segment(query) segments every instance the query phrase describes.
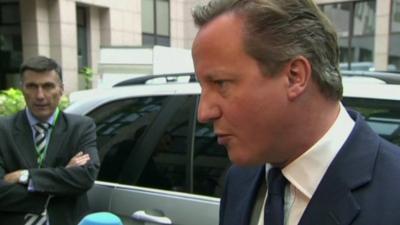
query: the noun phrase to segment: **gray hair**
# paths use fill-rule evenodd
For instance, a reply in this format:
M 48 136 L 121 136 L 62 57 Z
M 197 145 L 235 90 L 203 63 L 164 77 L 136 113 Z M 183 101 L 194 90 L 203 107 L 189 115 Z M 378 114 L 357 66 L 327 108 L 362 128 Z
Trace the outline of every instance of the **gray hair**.
M 45 72 L 54 70 L 58 75 L 60 79 L 61 83 L 62 81 L 62 69 L 60 65 L 54 60 L 50 58 L 43 56 L 36 56 L 30 58 L 23 62 L 20 68 L 20 75 L 23 79 L 23 75 L 26 70 L 29 70 L 37 72 Z
M 200 28 L 218 16 L 228 12 L 232 12 L 244 18 L 245 22 L 245 26 L 244 45 L 247 53 L 257 61 L 265 74 L 275 75 L 280 71 L 287 62 L 299 56 L 303 56 L 311 62 L 312 70 L 312 77 L 318 84 L 322 93 L 329 98 L 337 100 L 341 99 L 343 90 L 339 67 L 339 50 L 336 32 L 331 23 L 318 7 L 313 0 L 211 0 L 205 5 L 200 4 L 195 7 L 192 12 L 195 23 Z

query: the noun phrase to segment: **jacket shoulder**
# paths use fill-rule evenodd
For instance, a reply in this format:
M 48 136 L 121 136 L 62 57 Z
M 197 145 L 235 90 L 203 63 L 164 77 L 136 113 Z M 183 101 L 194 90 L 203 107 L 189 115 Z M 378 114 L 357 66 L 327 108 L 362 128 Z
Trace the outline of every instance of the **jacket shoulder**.
M 378 155 L 376 165 L 377 167 L 380 166 L 386 169 L 386 174 L 391 174 L 392 171 L 398 173 L 396 174 L 400 174 L 400 147 L 382 138 L 381 139 L 379 144 Z M 398 180 L 398 181 L 400 185 L 400 180 Z
M 8 116 L 0 115 L 0 127 L 3 128 L 3 127 L 8 128 L 10 127 L 15 123 L 16 119 L 21 117 L 24 116 L 24 110 L 23 110 L 11 115 L 6 115 Z

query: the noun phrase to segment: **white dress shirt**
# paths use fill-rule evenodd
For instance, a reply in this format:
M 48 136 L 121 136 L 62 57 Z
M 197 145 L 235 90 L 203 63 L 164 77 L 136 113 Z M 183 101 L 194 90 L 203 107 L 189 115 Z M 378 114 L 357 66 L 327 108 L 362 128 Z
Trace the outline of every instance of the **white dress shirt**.
M 317 141 L 314 145 L 299 157 L 282 169 L 282 173 L 288 181 L 285 192 L 285 201 L 284 205 L 285 209 L 284 225 L 297 225 L 299 222 L 308 204 L 329 166 L 340 149 L 350 134 L 353 128 L 355 123 L 351 118 L 342 104 L 340 104 L 340 110 L 337 118 L 331 127 L 321 139 Z M 258 225 L 264 225 L 264 212 L 266 197 L 268 196 L 265 196 L 263 207 L 260 214 Z M 266 177 L 270 166 L 271 165 L 266 165 Z

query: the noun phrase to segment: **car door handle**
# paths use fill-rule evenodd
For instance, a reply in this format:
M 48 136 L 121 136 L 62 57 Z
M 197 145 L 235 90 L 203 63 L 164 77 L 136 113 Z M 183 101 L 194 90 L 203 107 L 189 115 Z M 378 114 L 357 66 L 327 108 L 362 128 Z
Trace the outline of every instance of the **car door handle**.
M 151 215 L 147 214 L 144 210 L 140 210 L 133 213 L 131 217 L 136 220 L 148 222 L 160 224 L 167 225 L 172 225 L 172 220 L 167 217 L 163 216 L 159 216 Z

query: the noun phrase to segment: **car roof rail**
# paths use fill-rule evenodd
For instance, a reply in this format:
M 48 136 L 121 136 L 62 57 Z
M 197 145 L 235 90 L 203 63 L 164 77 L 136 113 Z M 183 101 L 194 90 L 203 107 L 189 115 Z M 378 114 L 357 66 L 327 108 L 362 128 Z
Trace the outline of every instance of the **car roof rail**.
M 133 78 L 119 82 L 113 85 L 113 87 L 117 87 L 135 85 L 139 85 L 148 84 L 154 81 L 155 84 L 164 83 L 162 84 L 169 83 L 183 83 L 181 82 L 188 83 L 197 82 L 196 78 L 194 73 L 178 73 L 174 74 L 165 74 L 149 75 Z M 156 81 L 161 79 L 165 78 L 164 82 L 158 82 Z M 178 79 L 180 78 L 184 78 L 186 77 L 189 79 Z
M 376 78 L 383 81 L 388 84 L 400 84 L 400 74 L 396 72 L 392 72 L 374 71 L 361 71 L 345 70 L 341 70 L 341 72 L 342 76 L 347 77 L 367 77 Z

